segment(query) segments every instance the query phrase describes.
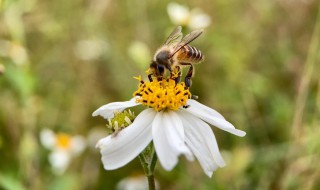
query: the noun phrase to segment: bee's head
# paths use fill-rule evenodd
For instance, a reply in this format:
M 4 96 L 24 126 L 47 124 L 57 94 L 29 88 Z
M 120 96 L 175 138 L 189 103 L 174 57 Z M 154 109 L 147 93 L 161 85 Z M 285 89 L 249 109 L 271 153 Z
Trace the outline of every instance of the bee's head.
M 169 58 L 170 54 L 170 52 L 168 51 L 160 51 L 156 56 L 155 58 L 157 59 L 155 61 L 159 64 L 163 65 L 167 65 L 168 63 Z

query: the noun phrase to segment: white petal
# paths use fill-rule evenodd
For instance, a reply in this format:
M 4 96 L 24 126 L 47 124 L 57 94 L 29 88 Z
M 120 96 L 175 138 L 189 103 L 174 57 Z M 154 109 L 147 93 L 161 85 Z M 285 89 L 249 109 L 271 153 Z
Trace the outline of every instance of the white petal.
M 187 144 L 197 158 L 201 166 L 207 175 L 211 177 L 213 171 L 215 171 L 219 167 L 224 167 L 225 163 L 220 153 L 216 139 L 209 125 L 204 122 L 200 119 L 187 112 L 183 111 L 178 111 L 178 114 L 182 117 L 182 121 L 184 126 Z
M 215 110 L 200 103 L 195 100 L 191 99 L 188 99 L 186 104 L 190 106 L 185 110 L 189 111 L 198 112 L 203 112 L 209 115 L 211 115 L 218 118 L 223 119 L 225 119 L 220 113 Z
M 148 186 L 148 182 L 146 177 L 141 175 L 142 176 L 135 176 L 127 177 L 121 180 L 117 185 L 117 190 L 145 190 L 149 189 Z
M 120 112 L 129 107 L 132 107 L 140 104 L 141 103 L 136 103 L 136 98 L 132 98 L 131 100 L 123 102 L 113 102 L 102 106 L 95 111 L 93 112 L 92 116 L 97 116 L 99 115 L 105 118 L 105 119 L 112 118 L 114 115 L 114 111 L 120 111 Z
M 86 142 L 84 138 L 84 137 L 77 135 L 79 136 L 76 136 L 72 137 L 71 142 L 71 152 L 74 154 L 78 154 L 82 152 L 85 148 L 86 146 Z
M 167 7 L 167 11 L 170 18 L 173 23 L 179 25 L 185 25 L 188 21 L 190 16 L 190 12 L 188 8 L 179 4 L 175 3 L 169 3 Z
M 220 114 L 216 111 L 204 105 L 199 103 L 194 100 L 189 99 L 187 103 L 189 105 L 190 105 L 187 109 L 183 109 L 209 123 L 223 130 L 231 133 L 238 136 L 242 137 L 246 135 L 246 132 L 237 129 L 236 130 L 234 126 L 223 118 L 221 114 Z
M 190 19 L 189 26 L 191 29 L 200 29 L 205 28 L 209 26 L 211 22 L 211 20 L 210 16 L 202 12 L 201 10 L 195 9 L 196 10 L 192 10 L 191 13 Z
M 183 126 L 181 120 L 177 114 L 173 110 L 168 112 L 158 112 L 153 122 L 152 127 L 152 132 L 153 140 L 156 152 L 160 162 L 164 169 L 168 170 L 172 170 L 175 165 L 177 164 L 179 155 L 184 154 L 189 160 L 193 160 L 193 156 L 191 152 L 184 142 L 185 138 Z
M 67 151 L 59 149 L 58 149 L 54 151 L 49 155 L 49 161 L 52 167 L 52 169 L 54 173 L 59 175 L 64 173 L 70 162 L 71 156 Z
M 123 166 L 132 160 L 140 153 L 144 150 L 146 146 L 150 143 L 152 139 L 151 124 L 155 116 L 156 112 L 152 109 L 146 109 L 139 114 L 131 125 L 122 130 L 116 135 L 110 135 L 105 138 L 101 139 L 96 146 L 101 149 L 100 151 L 102 155 L 102 160 L 105 170 L 111 170 L 119 168 Z
M 45 130 L 41 130 L 40 135 L 40 141 L 43 146 L 48 149 L 50 149 L 54 148 L 54 147 L 56 143 L 56 139 L 55 135 L 53 131 L 49 129 L 43 129 Z

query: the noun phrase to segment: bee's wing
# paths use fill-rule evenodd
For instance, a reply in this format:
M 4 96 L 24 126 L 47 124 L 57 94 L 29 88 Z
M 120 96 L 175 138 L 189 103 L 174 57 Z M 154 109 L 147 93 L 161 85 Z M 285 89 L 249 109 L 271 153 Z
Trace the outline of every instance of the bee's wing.
M 166 40 L 164 44 L 170 46 L 178 44 L 181 40 L 182 39 L 181 26 L 177 26 L 171 33 Z
M 187 35 L 177 44 L 176 45 L 174 48 L 173 53 L 172 52 L 171 57 L 181 49 L 181 48 L 190 43 L 197 38 L 203 33 L 203 29 L 201 29 L 193 31 Z

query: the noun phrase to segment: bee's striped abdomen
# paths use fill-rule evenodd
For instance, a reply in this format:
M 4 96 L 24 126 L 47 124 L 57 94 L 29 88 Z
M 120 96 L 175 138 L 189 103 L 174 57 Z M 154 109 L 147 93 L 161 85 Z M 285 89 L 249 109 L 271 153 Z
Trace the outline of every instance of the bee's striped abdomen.
M 200 50 L 196 49 L 196 48 L 189 45 L 185 45 L 181 50 L 182 51 L 181 54 L 182 54 L 181 56 L 181 60 L 190 61 L 196 63 L 201 62 L 203 59 L 204 58 Z

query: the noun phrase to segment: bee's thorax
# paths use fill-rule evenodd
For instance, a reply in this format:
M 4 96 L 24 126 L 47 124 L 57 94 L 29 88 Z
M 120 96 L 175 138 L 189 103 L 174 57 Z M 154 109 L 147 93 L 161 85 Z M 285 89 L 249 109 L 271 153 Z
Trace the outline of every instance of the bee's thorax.
M 160 50 L 155 56 L 155 61 L 159 64 L 165 65 L 168 64 L 168 60 L 170 56 L 170 52 L 166 50 Z

